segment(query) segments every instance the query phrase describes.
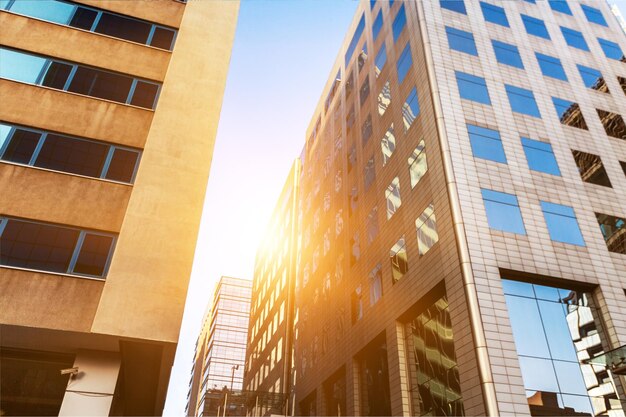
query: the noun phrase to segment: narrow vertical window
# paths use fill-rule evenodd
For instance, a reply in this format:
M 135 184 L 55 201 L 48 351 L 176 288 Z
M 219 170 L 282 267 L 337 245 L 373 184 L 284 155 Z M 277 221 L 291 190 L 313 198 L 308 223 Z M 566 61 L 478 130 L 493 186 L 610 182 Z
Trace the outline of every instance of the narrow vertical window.
M 368 278 L 370 291 L 370 306 L 372 306 L 378 302 L 383 295 L 382 278 L 382 267 L 380 263 L 375 266 L 375 267 L 370 273 Z
M 395 177 L 387 188 L 385 192 L 386 201 L 387 209 L 387 219 L 389 220 L 395 213 L 401 205 L 400 185 L 398 177 Z
M 426 173 L 428 169 L 426 152 L 424 140 L 422 139 L 414 150 L 412 154 L 408 159 L 409 170 L 410 176 L 411 188 L 415 187 Z
M 390 260 L 392 271 L 392 281 L 394 284 L 404 276 L 408 270 L 408 263 L 406 245 L 404 235 L 393 245 L 390 251 Z
M 403 105 L 402 110 L 404 129 L 405 133 L 407 132 L 419 114 L 420 110 L 416 88 L 415 86 L 409 94 Z
M 377 55 L 375 59 L 375 70 L 376 76 L 377 78 L 380 74 L 387 60 L 386 48 L 385 43 L 382 43 L 382 44 Z
M 406 16 L 404 4 L 402 4 L 393 22 L 392 26 L 392 30 L 394 42 L 396 42 L 399 37 L 403 31 L 406 25 Z
M 395 137 L 393 123 L 392 123 L 387 131 L 381 141 L 381 148 L 383 160 L 383 166 L 385 166 L 390 159 L 394 152 L 396 147 L 396 139 Z
M 380 116 L 383 116 L 389 106 L 391 102 L 391 95 L 390 82 L 387 80 L 378 96 L 377 100 L 378 106 L 378 111 Z
M 416 221 L 418 248 L 419 255 L 421 256 L 427 253 L 434 245 L 438 240 L 438 236 L 436 220 L 433 204 L 430 204 L 418 218 Z
M 410 43 L 407 44 L 402 52 L 399 57 L 396 65 L 397 67 L 398 83 L 401 85 L 413 63 L 412 58 L 410 47 Z

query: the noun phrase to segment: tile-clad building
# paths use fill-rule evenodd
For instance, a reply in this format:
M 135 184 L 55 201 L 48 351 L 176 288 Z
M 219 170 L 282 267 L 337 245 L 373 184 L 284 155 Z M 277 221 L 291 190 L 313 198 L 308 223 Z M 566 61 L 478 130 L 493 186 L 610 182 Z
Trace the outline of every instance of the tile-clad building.
M 218 403 L 220 395 L 213 394 L 242 389 L 248 328 L 252 282 L 245 279 L 223 276 L 217 284 L 212 301 L 210 309 L 205 316 L 202 330 L 197 341 L 193 367 L 189 387 L 187 407 L 187 416 L 194 416 L 213 415 L 216 398 Z
M 440 0 L 411 2 L 361 1 L 308 130 L 302 159 L 300 257 L 296 287 L 296 349 L 295 356 L 297 413 L 308 415 L 556 415 L 625 415 L 625 378 L 585 361 L 626 344 L 626 60 L 626 39 L 606 2 L 585 0 L 551 1 Z
M 239 6 L 237 2 L 131 1 L 85 0 L 72 1 L 52 0 L 43 1 L 1 0 L 0 5 L 0 315 L 0 415 L 161 415 L 176 349 Z
M 294 316 L 294 289 L 296 277 L 298 232 L 297 201 L 299 194 L 300 162 L 298 158 L 292 166 L 273 212 L 262 243 L 257 251 L 253 284 L 246 364 L 244 376 L 244 390 L 262 393 L 283 394 L 279 399 L 283 404 L 283 414 L 289 415 L 293 409 L 293 392 L 292 367 Z

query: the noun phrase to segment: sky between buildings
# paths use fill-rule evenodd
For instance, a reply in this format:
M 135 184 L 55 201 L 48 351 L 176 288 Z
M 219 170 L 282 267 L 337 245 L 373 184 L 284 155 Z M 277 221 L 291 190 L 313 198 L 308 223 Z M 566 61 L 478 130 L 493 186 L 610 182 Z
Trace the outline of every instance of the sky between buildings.
M 222 275 L 252 279 L 256 249 L 287 176 L 293 160 L 299 156 L 304 144 L 306 130 L 358 4 L 356 0 L 242 0 L 211 170 L 177 354 L 172 372 L 164 416 L 179 416 L 184 414 L 195 344 L 207 306 L 212 297 L 215 284 Z M 626 18 L 626 0 L 608 0 L 612 4 L 617 4 L 622 14 Z

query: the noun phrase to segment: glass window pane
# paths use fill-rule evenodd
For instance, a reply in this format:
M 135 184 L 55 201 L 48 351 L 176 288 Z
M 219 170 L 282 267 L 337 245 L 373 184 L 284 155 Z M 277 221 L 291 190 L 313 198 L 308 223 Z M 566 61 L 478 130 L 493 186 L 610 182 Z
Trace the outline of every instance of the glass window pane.
M 571 207 L 540 201 L 550 236 L 553 241 L 566 243 L 583 246 L 585 245 L 576 217 Z
M 481 189 L 489 225 L 492 229 L 525 235 L 526 233 L 517 198 L 515 195 L 485 189 Z
M 389 220 L 395 213 L 401 205 L 401 200 L 399 178 L 395 177 L 387 188 L 385 194 L 387 205 L 387 219 Z
M 501 281 L 502 283 L 504 294 L 509 295 L 516 295 L 526 297 L 535 297 L 535 296 L 532 284 L 527 283 L 523 282 L 505 279 L 503 278 Z
M 100 143 L 76 139 L 48 133 L 34 165 L 39 167 L 94 177 L 100 177 L 109 146 Z
M 541 116 L 532 91 L 509 85 L 505 85 L 506 92 L 513 112 L 524 114 L 534 117 L 540 118 Z
M 565 304 L 552 301 L 538 300 L 538 303 L 544 331 L 547 337 L 551 356 L 554 359 L 565 360 L 574 362 L 578 361 L 576 350 L 570 333 L 566 317 Z M 569 392 L 573 394 L 579 392 Z M 578 364 L 575 365 L 579 368 Z M 580 375 L 580 369 L 578 371 Z
M 13 2 L 9 11 L 55 23 L 63 24 L 67 24 L 73 13 L 76 6 L 71 4 L 55 0 L 39 0 L 35 1 L 17 1 Z
M 492 39 L 492 43 L 496 57 L 497 61 L 500 63 L 518 68 L 523 69 L 524 67 L 522 60 L 517 47 L 513 45 L 498 41 Z
M 546 39 L 551 39 L 548 31 L 543 20 L 522 14 L 521 16 L 526 30 L 528 34 Z
M 106 174 L 105 178 L 121 182 L 132 183 L 134 171 L 136 166 L 139 155 L 139 153 L 135 151 L 119 148 L 115 148 L 109 167 Z
M 509 25 L 504 9 L 500 7 L 484 2 L 480 2 L 480 4 L 485 21 L 497 24 L 502 26 L 509 27 Z
M 560 59 L 550 56 L 538 53 L 536 53 L 536 57 L 543 75 L 546 76 L 562 80 L 567 82 L 567 77 L 565 72 L 562 66 Z
M 416 88 L 415 86 L 409 94 L 402 108 L 403 121 L 405 134 L 413 123 L 417 116 L 419 116 L 420 110 Z
M 387 60 L 386 49 L 384 42 L 381 46 L 379 51 L 375 59 L 375 68 L 376 76 L 377 78 L 380 74 Z
M 589 51 L 589 48 L 581 32 L 571 29 L 564 27 L 560 27 L 567 44 L 572 47 L 586 51 Z
M 361 18 L 349 45 L 345 54 L 345 66 L 347 67 L 360 39 L 363 32 L 365 28 L 365 19 L 364 14 L 361 17 Z
M 606 133 L 608 136 L 613 137 L 620 139 L 626 140 L 626 125 L 621 115 L 603 110 L 596 109 L 598 115 Z
M 388 80 L 384 85 L 381 91 L 378 96 L 377 103 L 378 101 L 378 111 L 380 116 L 384 115 L 384 114 L 389 106 L 391 101 L 391 94 L 390 83 Z
M 548 0 L 548 2 L 552 10 L 562 13 L 570 15 L 572 15 L 571 9 L 570 8 L 566 0 Z
M 393 22 L 392 29 L 393 37 L 395 43 L 406 26 L 406 15 L 405 11 L 404 4 L 402 4 Z
M 472 55 L 476 56 L 478 55 L 473 35 L 472 33 L 446 26 L 446 31 L 449 45 L 450 49 L 456 50 L 462 52 Z
M 576 150 L 571 150 L 580 174 L 583 181 L 589 183 L 608 187 L 612 187 L 609 177 L 604 167 L 601 159 L 599 156 Z
M 602 13 L 599 9 L 583 4 L 580 5 L 586 17 L 589 22 L 608 27 L 608 25 Z
M 39 82 L 39 78 L 48 61 L 47 59 L 32 55 L 0 47 L 0 78 L 4 78 L 27 83 L 35 84 Z
M 95 21 L 98 14 L 95 10 L 89 9 L 82 7 L 78 6 L 76 11 L 69 25 L 75 27 L 82 29 L 91 31 L 93 24 Z
M 0 139 L 0 150 L 4 148 L 5 149 L 2 155 L 2 160 L 25 164 L 29 164 L 34 151 L 42 134 L 39 133 L 17 128 L 11 131 L 11 126 L 2 124 L 0 124 L 0 130 L 1 134 Z
M 502 163 L 507 163 L 507 162 L 500 136 L 498 131 L 468 124 L 467 127 L 473 154 L 476 157 Z
M 579 105 L 573 102 L 554 97 L 552 97 L 553 103 L 558 117 L 562 124 L 573 127 L 588 130 L 587 125 Z
M 491 104 L 489 95 L 485 79 L 480 77 L 458 71 L 455 71 L 458 86 L 461 98 L 489 105 Z
M 435 213 L 433 204 L 430 204 L 418 218 L 415 223 L 416 223 L 418 246 L 418 251 L 420 256 L 426 254 L 429 250 L 438 240 L 438 236 Z
M 52 62 L 46 71 L 46 72 L 40 85 L 47 86 L 53 88 L 60 89 L 64 89 L 64 88 L 73 66 L 68 64 L 57 62 Z
M 398 83 L 401 84 L 404 80 L 408 72 L 412 65 L 412 57 L 409 43 L 408 42 L 397 61 L 397 67 Z
M 123 103 L 126 103 L 131 86 L 133 81 L 131 77 L 79 66 L 69 86 L 68 91 Z
M 464 14 L 467 14 L 465 6 L 463 0 L 440 0 L 440 6 L 444 9 L 452 10 L 453 11 Z
M 624 239 L 624 230 L 626 230 L 626 219 L 606 214 L 596 213 L 596 215 L 601 231 L 607 245 L 609 251 L 617 253 L 626 254 L 626 239 Z
M 157 26 L 155 28 L 153 36 L 150 45 L 159 48 L 167 50 L 171 50 L 175 32 L 174 30 L 169 29 Z
M 79 234 L 78 230 L 49 225 L 27 222 L 13 219 L 9 219 L 0 238 L 0 247 L 2 247 L 0 263 L 3 265 L 64 273 L 67 271 Z
M 82 244 L 73 272 L 83 274 L 98 276 L 102 276 L 113 244 L 113 236 L 107 236 L 87 233 Z
M 588 88 L 602 92 L 609 93 L 608 87 L 600 71 L 595 69 L 578 64 L 577 67 L 583 81 L 584 85 Z
M 598 41 L 604 53 L 607 58 L 616 60 L 626 62 L 626 59 L 620 47 L 617 43 L 607 40 L 598 37 Z
M 370 306 L 374 305 L 379 301 L 383 294 L 382 281 L 382 268 L 381 264 L 377 264 L 375 268 L 370 272 L 369 277 L 370 299 Z
M 383 166 L 385 166 L 390 159 L 394 152 L 396 147 L 396 140 L 393 127 L 393 122 L 387 131 L 381 141 L 381 148 L 383 159 Z
M 366 77 L 361 86 L 359 97 L 360 97 L 360 104 L 362 107 L 368 97 L 370 92 L 369 77 Z
M 383 17 L 382 10 L 380 10 L 374 22 L 372 28 L 374 42 L 376 40 L 383 26 Z
M 549 143 L 542 142 L 522 137 L 522 144 L 530 169 L 536 171 L 547 173 L 553 175 L 561 175 L 552 147 Z
M 159 87 L 157 84 L 140 81 L 137 81 L 135 89 L 132 96 L 130 104 L 149 109 L 154 109 L 156 102 L 155 104 L 156 97 L 158 93 Z
M 402 237 L 393 246 L 390 251 L 390 260 L 392 268 L 392 275 L 393 283 L 397 282 L 408 270 L 408 265 L 407 254 L 404 237 Z
M 560 390 L 562 393 L 589 396 L 581 371 L 580 366 L 577 362 L 569 362 L 554 360 L 554 365 Z
M 95 32 L 100 33 L 119 38 L 144 44 L 146 43 L 151 30 L 151 25 L 147 23 L 138 20 L 125 17 L 120 15 L 103 12 L 97 26 Z
M 546 337 L 544 332 L 538 307 L 535 299 L 528 298 L 510 295 L 505 295 L 506 302 L 514 338 L 516 349 L 519 355 L 530 356 L 542 358 L 550 358 L 550 353 Z M 532 389 L 532 387 L 526 385 L 527 388 Z
M 557 381 L 552 363 L 549 359 L 543 359 L 523 356 L 519 356 L 519 361 L 524 385 L 527 390 L 557 393 L 559 391 Z
M 371 186 L 374 182 L 376 178 L 374 159 L 373 155 L 368 161 L 364 169 L 364 186 L 366 192 Z
M 414 150 L 412 154 L 408 159 L 411 183 L 411 188 L 414 188 L 425 174 L 428 168 L 427 163 L 424 140 L 421 140 L 418 145 Z

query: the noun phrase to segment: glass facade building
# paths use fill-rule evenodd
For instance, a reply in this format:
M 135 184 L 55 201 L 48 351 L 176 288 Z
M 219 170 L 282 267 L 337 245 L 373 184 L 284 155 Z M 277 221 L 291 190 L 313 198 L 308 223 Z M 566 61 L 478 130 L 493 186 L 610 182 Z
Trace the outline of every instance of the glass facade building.
M 442 0 L 409 2 L 372 0 L 360 2 L 346 37 L 305 136 L 298 204 L 298 224 L 294 370 L 296 415 L 552 415 L 625 416 L 626 382 L 618 370 L 595 360 L 626 344 L 626 201 L 626 69 L 623 56 L 626 38 L 606 3 L 585 0 L 547 1 Z

